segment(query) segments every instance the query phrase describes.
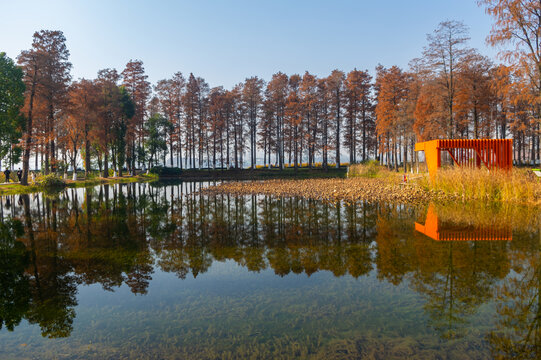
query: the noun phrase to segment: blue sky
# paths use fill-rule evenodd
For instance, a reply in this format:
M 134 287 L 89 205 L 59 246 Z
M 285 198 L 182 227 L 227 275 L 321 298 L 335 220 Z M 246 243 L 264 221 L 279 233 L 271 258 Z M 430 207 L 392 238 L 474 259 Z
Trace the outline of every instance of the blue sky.
M 302 74 L 306 70 L 324 77 L 336 68 L 347 71 L 355 68 L 373 70 L 378 63 L 388 66 L 397 65 L 405 68 L 412 58 L 420 56 L 426 41 L 426 34 L 433 31 L 442 20 L 461 20 L 470 28 L 470 45 L 479 49 L 482 53 L 495 59 L 496 51 L 484 43 L 493 22 L 473 0 L 407 0 L 355 1 L 281 0 L 253 1 L 201 0 L 186 1 L 100 0 L 87 1 L 79 0 L 49 1 L 0 0 L 0 49 L 14 59 L 22 50 L 30 47 L 33 32 L 42 29 L 63 30 L 70 52 L 74 78 L 93 78 L 99 69 L 113 67 L 121 71 L 130 59 L 141 59 L 152 82 L 169 77 L 176 71 L 203 77 L 212 86 L 222 85 L 228 88 L 250 76 L 257 75 L 267 80 L 277 71 Z

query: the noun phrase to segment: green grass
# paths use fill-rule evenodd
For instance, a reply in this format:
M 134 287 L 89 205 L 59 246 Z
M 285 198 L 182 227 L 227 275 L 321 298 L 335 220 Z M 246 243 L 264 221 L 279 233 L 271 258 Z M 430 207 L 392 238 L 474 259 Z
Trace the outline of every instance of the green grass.
M 136 176 L 125 176 L 121 178 L 93 178 L 86 180 L 81 180 L 68 182 L 68 187 L 74 187 L 78 188 L 83 187 L 93 186 L 101 184 L 112 184 L 129 183 L 138 182 L 151 181 L 158 180 L 158 176 L 154 174 L 145 175 L 147 174 L 141 174 Z
M 11 184 L 0 185 L 0 195 L 6 195 L 27 194 L 42 191 L 41 187 L 37 185 L 32 185 L 24 186 L 17 183 L 9 183 Z
M 67 180 L 61 187 L 60 185 L 51 187 L 38 181 L 39 177 L 37 178 L 35 183 L 25 186 L 18 183 L 13 183 L 0 185 L 0 195 L 11 195 L 26 194 L 44 191 L 47 190 L 63 189 L 64 187 L 75 188 L 79 188 L 93 186 L 101 184 L 110 184 L 127 183 L 153 181 L 158 180 L 158 176 L 153 174 L 146 175 L 145 173 L 137 176 L 128 176 L 120 178 L 102 178 L 94 177 L 87 180 L 79 180 L 75 181 Z

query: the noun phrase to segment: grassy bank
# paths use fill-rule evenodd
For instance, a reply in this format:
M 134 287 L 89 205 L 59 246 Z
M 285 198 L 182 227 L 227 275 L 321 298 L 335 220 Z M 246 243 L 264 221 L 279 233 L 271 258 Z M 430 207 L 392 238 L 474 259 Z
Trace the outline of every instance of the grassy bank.
M 69 188 L 76 188 L 92 186 L 103 184 L 109 184 L 126 183 L 150 181 L 154 181 L 158 179 L 158 177 L 154 175 L 148 175 L 143 174 L 136 176 L 114 177 L 107 178 L 97 177 L 75 181 L 71 180 L 64 180 L 58 177 L 48 176 L 47 178 L 51 180 L 43 180 L 45 177 L 42 178 L 38 177 L 35 182 L 25 186 L 18 183 L 8 183 L 0 184 L 0 195 L 9 195 L 26 194 L 44 191 L 53 191 L 68 187 Z

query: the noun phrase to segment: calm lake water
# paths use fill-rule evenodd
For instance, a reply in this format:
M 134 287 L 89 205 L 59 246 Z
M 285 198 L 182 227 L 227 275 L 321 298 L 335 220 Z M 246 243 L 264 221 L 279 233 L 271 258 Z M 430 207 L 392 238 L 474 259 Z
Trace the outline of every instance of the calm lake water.
M 531 209 L 505 207 L 490 209 L 473 205 L 422 206 L 358 203 L 353 205 L 324 203 L 314 200 L 252 196 L 205 195 L 198 191 L 205 183 L 130 184 L 66 190 L 58 194 L 35 194 L 0 198 L 0 359 L 171 359 L 286 358 L 357 359 L 425 358 L 430 359 L 541 358 L 541 254 L 540 215 Z

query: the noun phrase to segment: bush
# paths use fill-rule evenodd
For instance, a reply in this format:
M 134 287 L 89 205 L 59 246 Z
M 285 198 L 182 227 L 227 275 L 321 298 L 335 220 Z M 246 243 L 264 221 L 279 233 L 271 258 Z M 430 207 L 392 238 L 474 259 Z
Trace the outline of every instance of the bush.
M 15 171 L 11 171 L 9 178 L 10 178 L 10 182 L 18 182 L 18 179 L 16 173 L 16 169 Z M 6 180 L 4 172 L 0 172 L 0 183 L 6 182 Z
M 37 178 L 35 183 L 44 188 L 52 188 L 65 187 L 66 185 L 65 181 L 61 178 L 58 177 L 54 174 L 50 174 L 48 175 L 40 176 Z
M 90 180 L 95 179 L 100 176 L 99 172 L 94 171 L 90 171 L 86 174 L 85 179 L 86 180 Z
M 151 169 L 150 168 L 150 173 L 165 177 L 170 176 L 180 176 L 182 172 L 181 168 L 171 167 L 156 166 Z

